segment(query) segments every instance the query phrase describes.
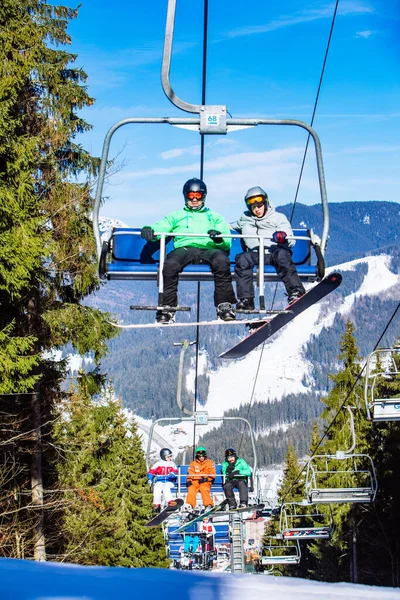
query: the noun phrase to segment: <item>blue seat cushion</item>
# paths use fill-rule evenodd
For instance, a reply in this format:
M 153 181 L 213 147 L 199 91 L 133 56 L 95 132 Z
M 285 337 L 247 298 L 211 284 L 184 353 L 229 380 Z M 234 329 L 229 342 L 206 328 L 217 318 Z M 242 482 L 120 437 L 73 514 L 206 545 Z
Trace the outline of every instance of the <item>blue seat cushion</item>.
M 112 236 L 112 245 L 111 262 L 107 264 L 107 275 L 109 279 L 120 278 L 155 279 L 158 270 L 160 241 L 147 242 L 139 235 L 131 235 L 135 233 L 140 234 L 140 228 L 114 228 Z M 293 259 L 297 267 L 297 271 L 301 277 L 312 277 L 316 275 L 316 266 L 311 265 L 310 252 L 310 242 L 306 240 L 297 240 L 293 250 Z M 204 264 L 190 264 L 185 267 L 181 277 L 191 280 L 196 280 L 197 276 L 211 280 L 212 276 L 209 266 Z M 230 253 L 230 261 L 233 271 L 235 263 L 235 256 L 244 251 L 241 238 L 233 238 Z M 264 269 L 265 273 L 277 278 L 276 269 L 268 264 Z M 305 229 L 295 229 L 293 235 L 302 236 L 307 236 L 309 232 Z M 174 249 L 172 238 L 167 239 L 166 250 L 167 254 Z

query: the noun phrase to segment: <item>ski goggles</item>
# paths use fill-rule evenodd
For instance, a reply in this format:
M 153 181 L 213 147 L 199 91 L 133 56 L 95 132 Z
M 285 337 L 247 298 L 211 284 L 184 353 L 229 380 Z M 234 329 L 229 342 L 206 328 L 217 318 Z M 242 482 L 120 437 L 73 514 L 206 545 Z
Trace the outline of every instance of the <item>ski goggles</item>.
M 204 457 L 204 459 L 207 455 L 205 451 L 198 451 L 200 452 L 196 452 L 196 457 Z
M 247 205 L 251 205 L 252 206 L 256 204 L 263 204 L 266 200 L 264 196 L 255 196 L 253 197 L 248 199 L 246 202 Z
M 190 191 L 192 192 L 188 192 L 186 196 L 188 200 L 199 200 L 203 199 L 204 195 L 203 192 Z

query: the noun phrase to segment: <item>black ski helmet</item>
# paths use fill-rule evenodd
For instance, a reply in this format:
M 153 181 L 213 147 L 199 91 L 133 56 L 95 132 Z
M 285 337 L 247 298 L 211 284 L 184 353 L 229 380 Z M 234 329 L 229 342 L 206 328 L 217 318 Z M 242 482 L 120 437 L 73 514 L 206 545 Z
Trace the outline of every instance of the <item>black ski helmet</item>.
M 166 460 L 167 457 L 172 457 L 172 451 L 168 448 L 162 448 L 160 452 L 160 457 L 162 460 Z
M 200 446 L 196 448 L 195 454 L 195 458 L 197 458 L 200 456 L 205 456 L 203 457 L 207 458 L 207 452 L 205 447 Z
M 268 196 L 264 189 L 259 186 L 255 186 L 255 187 L 250 188 L 247 192 L 244 199 L 247 207 L 250 211 L 251 213 L 251 205 L 249 202 L 250 199 L 255 197 L 260 196 L 264 198 L 264 205 L 267 210 L 268 206 Z
M 236 450 L 232 448 L 229 448 L 225 450 L 225 457 L 226 459 L 231 456 L 234 456 L 236 460 L 237 456 L 237 454 Z
M 184 184 L 183 189 L 183 193 L 185 201 L 185 205 L 187 206 L 188 199 L 187 194 L 190 192 L 200 192 L 203 194 L 202 201 L 201 206 L 200 204 L 198 208 L 190 210 L 198 210 L 202 209 L 205 203 L 205 199 L 207 194 L 207 187 L 205 183 L 201 180 L 197 178 L 191 178 Z

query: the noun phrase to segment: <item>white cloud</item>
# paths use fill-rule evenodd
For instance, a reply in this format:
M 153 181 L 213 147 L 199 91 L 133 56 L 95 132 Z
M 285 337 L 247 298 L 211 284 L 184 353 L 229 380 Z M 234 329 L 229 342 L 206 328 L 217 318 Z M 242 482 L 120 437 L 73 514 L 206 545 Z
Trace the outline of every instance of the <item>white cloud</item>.
M 333 15 L 333 4 L 328 4 L 320 8 L 301 11 L 289 16 L 283 16 L 275 20 L 273 20 L 263 25 L 250 25 L 235 29 L 226 34 L 225 38 L 233 38 L 250 35 L 265 33 L 279 29 L 303 23 L 329 18 L 331 19 Z M 339 7 L 338 12 L 341 16 L 364 14 L 373 12 L 372 8 L 363 3 L 349 0 L 342 2 Z
M 179 157 L 180 156 L 189 154 L 194 155 L 200 155 L 200 149 L 199 144 L 195 146 L 188 147 L 182 148 L 177 148 L 166 151 L 161 153 L 160 155 L 162 159 L 167 160 Z
M 374 33 L 370 30 L 368 30 L 364 31 L 356 32 L 356 37 L 361 38 L 369 39 L 368 38 Z
M 236 169 L 248 169 L 258 165 L 264 168 L 271 166 L 275 168 L 280 168 L 285 164 L 291 165 L 293 161 L 297 165 L 304 151 L 304 147 L 290 147 L 290 148 L 260 152 L 245 152 L 233 154 L 218 158 L 214 158 L 205 162 L 205 172 L 225 171 Z M 160 167 L 138 171 L 132 171 L 124 175 L 125 179 L 132 179 L 157 176 L 158 175 L 172 175 L 198 171 L 198 163 L 188 164 L 171 167 Z

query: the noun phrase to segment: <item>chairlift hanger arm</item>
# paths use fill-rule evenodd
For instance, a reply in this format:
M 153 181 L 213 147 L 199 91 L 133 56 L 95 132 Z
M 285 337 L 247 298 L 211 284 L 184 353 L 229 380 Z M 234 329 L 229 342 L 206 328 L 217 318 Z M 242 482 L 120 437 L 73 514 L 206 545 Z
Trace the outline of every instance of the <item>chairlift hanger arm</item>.
M 168 0 L 168 3 L 164 41 L 163 57 L 162 62 L 161 81 L 163 90 L 169 100 L 178 108 L 187 112 L 200 114 L 201 105 L 187 103 L 177 96 L 173 90 L 170 83 L 170 71 L 172 51 L 173 40 L 176 9 L 176 0 Z

